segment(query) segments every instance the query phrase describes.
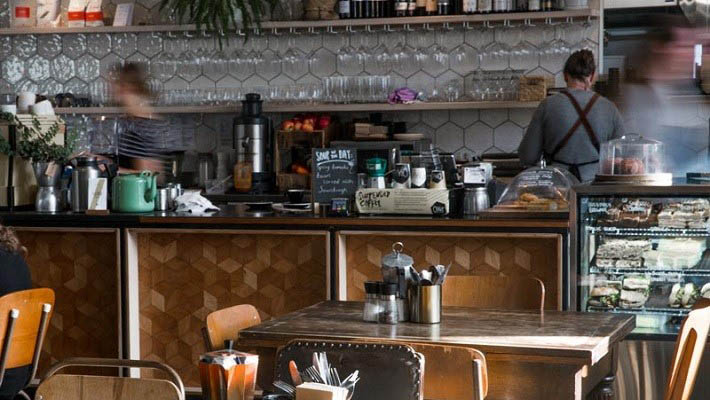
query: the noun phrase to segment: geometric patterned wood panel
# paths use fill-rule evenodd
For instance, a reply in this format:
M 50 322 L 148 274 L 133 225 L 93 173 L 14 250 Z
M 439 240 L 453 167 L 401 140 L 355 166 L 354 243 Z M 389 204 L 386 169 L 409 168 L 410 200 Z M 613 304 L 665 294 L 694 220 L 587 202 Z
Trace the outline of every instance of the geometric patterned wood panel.
M 205 326 L 206 316 L 212 311 L 237 304 L 250 303 L 257 308 L 263 320 L 300 309 L 326 299 L 326 241 L 323 235 L 230 234 L 205 232 L 200 234 L 186 233 L 138 233 L 140 318 L 140 351 L 142 359 L 165 362 L 177 370 L 187 386 L 199 386 L 198 363 L 199 355 L 205 351 L 200 329 Z
M 33 286 L 52 288 L 55 293 L 55 307 L 43 346 L 39 375 L 51 364 L 69 357 L 119 357 L 118 318 L 118 281 L 116 241 L 116 233 L 96 232 L 40 232 L 17 229 L 17 234 L 21 242 L 28 250 L 27 263 L 30 269 Z M 107 371 L 115 373 L 115 369 Z
M 559 305 L 557 300 L 560 275 L 558 255 L 558 239 L 553 237 L 469 236 L 465 237 L 447 236 L 425 236 L 393 235 L 385 236 L 375 234 L 371 235 L 346 235 L 347 285 L 347 300 L 364 300 L 364 282 L 371 280 L 382 280 L 380 269 L 382 255 L 392 252 L 392 244 L 400 240 L 404 245 L 404 252 L 413 258 L 415 267 L 420 270 L 431 265 L 452 263 L 449 275 L 528 275 L 537 277 L 544 282 L 546 290 L 545 308 L 556 309 Z

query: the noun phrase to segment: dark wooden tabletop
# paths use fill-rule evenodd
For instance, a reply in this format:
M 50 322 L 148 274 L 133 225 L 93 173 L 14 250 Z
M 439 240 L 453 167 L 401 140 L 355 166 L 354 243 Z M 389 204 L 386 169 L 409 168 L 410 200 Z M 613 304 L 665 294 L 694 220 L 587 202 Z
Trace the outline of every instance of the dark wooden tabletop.
M 239 335 L 240 345 L 280 345 L 297 338 L 344 340 L 373 340 L 460 345 L 476 348 L 487 353 L 495 353 L 522 356 L 568 358 L 570 362 L 594 364 L 608 353 L 612 347 L 635 328 L 634 316 L 605 313 L 590 313 L 546 311 L 543 317 L 538 312 L 490 310 L 481 310 L 453 307 L 444 307 L 441 324 L 431 325 L 408 323 L 389 325 L 362 322 L 362 302 L 323 302 L 241 331 Z

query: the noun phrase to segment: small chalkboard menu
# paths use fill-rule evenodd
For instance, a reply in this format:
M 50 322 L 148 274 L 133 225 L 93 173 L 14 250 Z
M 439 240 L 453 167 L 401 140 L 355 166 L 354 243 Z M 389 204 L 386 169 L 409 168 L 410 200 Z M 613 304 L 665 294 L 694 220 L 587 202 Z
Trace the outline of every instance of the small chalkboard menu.
M 313 174 L 312 172 L 312 196 L 314 202 L 323 203 L 330 203 L 331 199 L 336 198 L 346 198 L 354 194 L 357 189 L 357 157 L 355 149 L 344 149 L 314 148 L 312 151 Z

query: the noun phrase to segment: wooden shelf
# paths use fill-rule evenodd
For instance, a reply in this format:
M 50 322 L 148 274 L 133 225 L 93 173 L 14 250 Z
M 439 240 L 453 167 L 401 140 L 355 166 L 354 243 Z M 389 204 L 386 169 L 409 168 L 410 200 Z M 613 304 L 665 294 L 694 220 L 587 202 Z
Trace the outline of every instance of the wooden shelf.
M 413 17 L 366 19 L 354 19 L 319 21 L 272 21 L 262 23 L 262 30 L 354 27 L 394 25 L 410 25 L 472 23 L 553 19 L 598 17 L 600 14 L 599 10 L 592 9 L 564 10 L 563 11 L 489 14 Z M 70 28 L 66 27 L 56 28 L 6 28 L 0 29 L 0 35 L 14 35 L 33 34 L 37 35 L 54 34 L 99 33 L 154 32 L 175 32 L 196 31 L 196 25 L 139 25 L 137 26 L 119 26 Z
M 345 104 L 264 104 L 264 111 L 273 113 L 286 112 L 380 112 L 413 111 L 444 110 L 487 109 L 528 108 L 536 108 L 540 102 L 499 101 L 501 102 L 439 102 L 393 105 L 382 103 Z M 238 113 L 240 109 L 238 105 L 220 106 L 207 106 L 200 106 L 154 107 L 155 112 L 161 114 L 219 114 Z M 56 114 L 107 115 L 124 114 L 123 108 L 118 107 L 78 107 L 74 108 L 55 108 Z

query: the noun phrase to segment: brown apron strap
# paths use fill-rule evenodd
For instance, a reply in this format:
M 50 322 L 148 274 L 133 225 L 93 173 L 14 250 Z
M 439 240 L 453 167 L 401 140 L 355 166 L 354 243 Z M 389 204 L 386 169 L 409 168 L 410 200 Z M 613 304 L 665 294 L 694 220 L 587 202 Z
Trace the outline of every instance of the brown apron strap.
M 588 114 L 600 96 L 596 92 L 592 97 L 583 110 L 577 100 L 567 91 L 560 92 L 567 96 L 578 114 L 578 119 L 555 148 L 551 155 L 554 158 L 565 146 L 581 125 L 583 125 L 590 140 L 599 153 L 600 148 L 600 144 L 596 135 L 592 127 L 587 118 Z

